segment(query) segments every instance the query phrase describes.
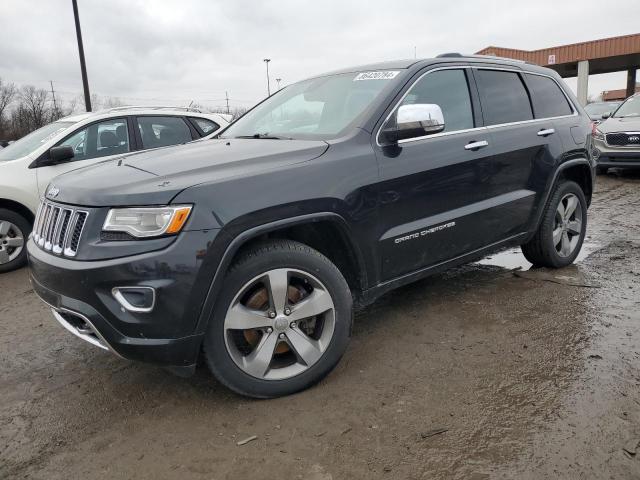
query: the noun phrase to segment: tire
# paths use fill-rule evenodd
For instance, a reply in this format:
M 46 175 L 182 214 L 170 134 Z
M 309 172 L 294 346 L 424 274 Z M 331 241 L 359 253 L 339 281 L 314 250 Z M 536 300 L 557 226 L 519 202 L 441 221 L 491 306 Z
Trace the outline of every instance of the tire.
M 310 387 L 330 373 L 344 353 L 350 340 L 353 317 L 352 298 L 348 284 L 336 266 L 321 253 L 301 243 L 285 240 L 275 240 L 255 246 L 241 255 L 228 271 L 208 325 L 203 342 L 204 358 L 211 372 L 223 384 L 239 394 L 256 398 L 272 398 L 292 394 Z M 259 328 L 237 329 L 248 325 Z M 311 318 L 304 315 L 315 312 Z
M 0 208 L 0 273 L 8 272 L 19 268 L 25 265 L 27 260 L 26 249 L 27 239 L 32 229 L 31 223 L 21 215 L 11 210 Z M 21 243 L 18 239 L 22 239 Z
M 539 226 L 533 238 L 521 247 L 523 253 L 526 259 L 536 267 L 562 268 L 573 263 L 579 253 L 583 243 L 587 226 L 587 203 L 583 192 L 579 185 L 572 181 L 561 181 L 556 186 L 546 207 Z M 559 207 L 561 202 L 563 203 L 562 211 L 569 214 L 570 208 L 565 208 L 569 199 L 576 200 L 573 214 L 563 220 L 561 211 Z M 558 237 L 554 238 L 554 233 L 560 231 L 560 242 L 556 243 Z M 578 227 L 576 221 L 579 221 L 579 233 L 575 233 Z
M 604 167 L 598 166 L 596 169 L 598 175 L 604 175 L 608 173 L 609 169 L 608 167 Z

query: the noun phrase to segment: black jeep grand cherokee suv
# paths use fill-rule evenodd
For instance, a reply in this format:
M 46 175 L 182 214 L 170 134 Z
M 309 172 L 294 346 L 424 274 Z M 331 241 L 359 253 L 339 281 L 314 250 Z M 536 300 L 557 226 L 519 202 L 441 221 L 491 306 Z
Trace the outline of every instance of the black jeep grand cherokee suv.
M 383 293 L 430 274 L 517 244 L 535 266 L 562 267 L 574 262 L 583 242 L 594 179 L 589 119 L 554 71 L 514 61 L 449 54 L 435 59 L 386 63 L 344 70 L 298 82 L 267 98 L 214 140 L 130 155 L 56 178 L 44 198 L 28 248 L 33 286 L 61 324 L 75 335 L 121 356 L 192 370 L 201 352 L 214 375 L 232 390 L 254 397 L 273 397 L 299 391 L 319 381 L 335 366 L 346 349 L 351 329 L 353 307 L 367 304 Z

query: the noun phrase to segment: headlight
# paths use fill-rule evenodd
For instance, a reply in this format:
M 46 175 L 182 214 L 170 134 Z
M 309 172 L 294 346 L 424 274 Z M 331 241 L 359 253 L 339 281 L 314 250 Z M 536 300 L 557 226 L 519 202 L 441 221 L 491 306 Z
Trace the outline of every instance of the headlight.
M 103 227 L 103 231 L 108 231 L 125 232 L 135 237 L 141 238 L 154 237 L 167 234 L 175 234 L 179 233 L 185 224 L 192 208 L 191 206 L 183 205 L 177 206 L 121 208 L 111 209 L 108 214 Z
M 594 139 L 601 140 L 599 141 L 604 141 L 604 134 L 596 127 L 594 127 L 592 134 Z

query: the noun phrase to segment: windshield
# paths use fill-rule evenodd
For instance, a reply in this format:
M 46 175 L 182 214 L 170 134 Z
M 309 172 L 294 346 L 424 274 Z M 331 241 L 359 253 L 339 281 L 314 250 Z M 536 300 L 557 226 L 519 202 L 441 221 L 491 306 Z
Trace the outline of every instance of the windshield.
M 29 134 L 6 147 L 0 151 L 0 162 L 3 161 L 13 160 L 30 154 L 45 143 L 50 139 L 70 126 L 75 122 L 53 122 Z
M 585 110 L 590 116 L 595 115 L 599 116 L 607 112 L 613 112 L 617 108 L 620 103 L 618 102 L 608 102 L 604 103 L 592 103 L 585 106 Z
M 368 108 L 384 89 L 392 85 L 399 72 L 386 70 L 384 71 L 339 74 L 311 79 L 294 84 L 280 91 L 243 116 L 222 133 L 221 138 L 317 139 L 324 140 L 338 137 Z
M 627 99 L 618 109 L 613 116 L 617 118 L 626 117 L 635 117 L 640 116 L 640 96 L 634 96 Z

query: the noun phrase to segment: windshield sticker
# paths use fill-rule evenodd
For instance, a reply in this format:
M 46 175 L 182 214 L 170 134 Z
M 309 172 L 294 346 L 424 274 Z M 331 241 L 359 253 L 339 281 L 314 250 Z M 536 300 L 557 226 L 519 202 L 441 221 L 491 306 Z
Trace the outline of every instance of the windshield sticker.
M 57 135 L 61 132 L 65 130 L 68 127 L 64 126 L 66 127 L 61 127 L 41 140 L 40 143 L 42 144 L 48 141 Z
M 375 71 L 371 72 L 362 72 L 357 75 L 352 81 L 375 80 L 389 80 L 394 78 L 401 72 L 397 71 Z

